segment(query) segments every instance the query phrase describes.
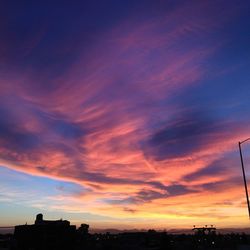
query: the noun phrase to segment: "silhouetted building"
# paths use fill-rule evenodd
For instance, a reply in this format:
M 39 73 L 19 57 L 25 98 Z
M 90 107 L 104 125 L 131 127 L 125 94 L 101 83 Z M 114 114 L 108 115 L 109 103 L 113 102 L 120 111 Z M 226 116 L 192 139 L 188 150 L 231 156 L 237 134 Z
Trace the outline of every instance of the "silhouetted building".
M 36 216 L 35 225 L 51 225 L 66 226 L 70 226 L 70 222 L 69 221 L 60 219 L 61 220 L 43 220 L 43 215 L 41 214 L 39 214 Z
M 88 234 L 89 226 L 88 224 L 81 224 L 81 225 L 78 229 L 78 233 L 82 235 L 87 235 Z
M 73 249 L 75 244 L 76 236 L 76 226 L 70 224 L 70 222 L 66 220 L 43 220 L 43 215 L 39 213 L 36 217 L 35 224 L 31 225 L 20 225 L 15 227 L 14 236 L 16 243 L 17 249 L 27 250 L 30 249 L 37 249 L 42 250 L 49 249 L 53 250 L 58 249 Z

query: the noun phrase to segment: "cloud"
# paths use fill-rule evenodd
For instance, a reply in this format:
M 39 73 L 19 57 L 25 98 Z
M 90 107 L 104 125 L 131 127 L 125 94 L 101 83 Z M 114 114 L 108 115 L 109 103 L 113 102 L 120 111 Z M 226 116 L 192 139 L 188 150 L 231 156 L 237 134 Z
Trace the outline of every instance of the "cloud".
M 165 127 L 155 132 L 145 144 L 145 154 L 153 157 L 158 160 L 162 160 L 166 158 L 173 158 L 186 156 L 195 151 L 200 150 L 208 145 L 213 143 L 213 135 L 219 131 L 223 129 L 220 123 L 202 113 L 192 112 L 187 111 L 187 113 L 181 114 L 179 118 L 173 119 L 165 123 L 170 123 Z
M 14 114 L 12 114 L 10 108 L 6 107 L 6 105 L 1 105 L 0 112 L 0 134 L 2 139 L 5 143 L 5 147 L 11 147 L 11 144 L 14 148 L 14 150 L 20 151 L 21 149 L 25 150 L 29 150 L 32 148 L 37 146 L 39 142 L 39 140 L 36 134 L 26 131 L 22 128 L 22 124 L 16 123 L 16 118 Z
M 202 189 L 204 190 L 208 190 L 214 192 L 214 191 L 218 192 L 222 192 L 227 189 L 234 188 L 232 187 L 238 186 L 238 187 L 242 186 L 242 179 L 238 177 L 230 177 L 232 178 L 228 178 L 222 181 L 220 181 L 208 183 L 201 185 Z
M 237 173 L 235 166 L 237 166 L 239 162 L 238 155 L 236 155 L 236 151 L 232 153 L 223 155 L 223 157 L 216 160 L 212 162 L 208 165 L 203 168 L 198 170 L 183 177 L 184 181 L 194 181 L 199 179 L 213 177 L 213 176 L 220 177 L 228 177 L 231 175 L 236 175 Z
M 136 193 L 131 196 L 128 195 L 128 197 L 120 199 L 109 199 L 105 200 L 107 203 L 121 205 L 141 204 L 151 202 L 157 199 L 167 199 L 173 197 L 186 195 L 191 194 L 197 192 L 197 190 L 191 188 L 180 184 L 174 184 L 166 186 L 165 185 L 164 189 L 159 190 L 155 190 L 143 188 Z M 145 185 L 147 184 L 146 182 Z

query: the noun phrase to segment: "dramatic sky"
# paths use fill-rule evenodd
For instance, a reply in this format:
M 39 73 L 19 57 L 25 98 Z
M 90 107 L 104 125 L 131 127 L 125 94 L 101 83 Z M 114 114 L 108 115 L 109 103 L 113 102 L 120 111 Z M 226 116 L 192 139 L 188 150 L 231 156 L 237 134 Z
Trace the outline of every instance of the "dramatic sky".
M 74 224 L 89 223 L 92 228 L 181 228 L 195 225 L 214 224 L 219 227 L 242 227 L 249 225 L 237 142 L 250 137 L 250 2 L 246 0 L 239 1 L 221 0 L 188 1 L 174 0 L 157 1 L 126 0 L 100 1 L 2 1 L 0 9 L 0 209 L 0 227 L 33 222 L 36 213 L 42 212 L 45 218 L 51 219 L 60 218 L 68 219 Z M 247 176 L 250 183 L 250 141 L 242 144 Z

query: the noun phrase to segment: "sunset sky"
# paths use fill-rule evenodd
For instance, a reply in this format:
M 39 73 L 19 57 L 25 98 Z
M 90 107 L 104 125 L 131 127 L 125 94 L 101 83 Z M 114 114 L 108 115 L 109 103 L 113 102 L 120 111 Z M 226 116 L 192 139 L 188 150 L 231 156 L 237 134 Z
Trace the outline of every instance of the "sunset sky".
M 104 1 L 87 0 L 79 1 L 2 1 L 0 8 L 0 213 L 0 227 L 33 222 L 36 214 L 42 212 L 47 219 L 68 219 L 73 224 L 89 223 L 91 228 L 148 229 L 190 228 L 194 225 L 214 224 L 218 227 L 245 227 L 249 225 L 238 147 L 238 142 L 250 137 L 250 2 L 246 0 L 239 1 L 221 0 L 188 1 L 174 0 L 113 0 Z M 250 141 L 242 144 L 247 176 L 250 184 Z

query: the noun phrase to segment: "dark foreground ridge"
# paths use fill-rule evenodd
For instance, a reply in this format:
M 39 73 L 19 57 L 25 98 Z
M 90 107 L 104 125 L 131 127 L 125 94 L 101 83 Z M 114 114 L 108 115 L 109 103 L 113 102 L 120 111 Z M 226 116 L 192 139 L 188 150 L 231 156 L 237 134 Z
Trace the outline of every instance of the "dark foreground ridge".
M 70 225 L 70 222 L 66 220 L 43 220 L 43 215 L 38 213 L 34 225 L 22 225 L 16 226 L 13 234 L 0 235 L 0 250 L 6 249 L 15 250 L 69 250 L 123 250 L 169 250 L 200 250 L 204 249 L 238 250 L 245 250 L 250 249 L 250 235 L 244 234 L 216 234 L 216 227 L 194 227 L 189 234 L 170 234 L 166 232 L 158 232 L 154 230 L 149 230 L 146 232 L 140 232 L 112 234 L 108 233 L 101 234 L 101 233 L 90 234 L 88 231 L 90 225 L 82 224 L 77 230 L 75 225 Z

